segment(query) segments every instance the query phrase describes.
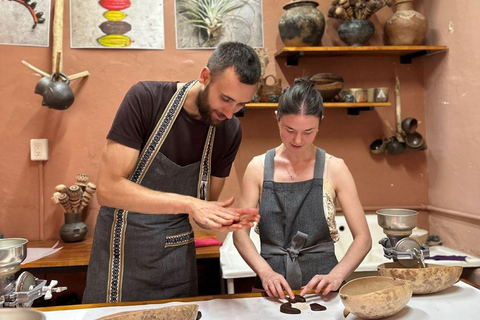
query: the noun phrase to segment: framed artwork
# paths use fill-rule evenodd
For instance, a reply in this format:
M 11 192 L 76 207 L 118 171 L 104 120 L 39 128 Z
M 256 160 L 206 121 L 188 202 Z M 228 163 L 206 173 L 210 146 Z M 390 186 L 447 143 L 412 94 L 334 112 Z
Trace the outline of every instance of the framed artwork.
M 5 45 L 35 46 L 40 47 L 49 47 L 51 6 L 51 0 L 42 1 L 20 0 L 0 0 L 0 11 L 1 15 L 0 22 L 0 44 Z
M 252 47 L 263 47 L 263 31 L 262 0 L 175 0 L 176 26 L 176 37 L 177 49 L 208 49 L 215 48 L 219 43 L 227 41 L 238 41 L 249 45 Z
M 138 49 L 164 49 L 164 23 L 163 0 L 144 0 L 140 1 L 120 0 L 70 0 L 71 28 L 71 48 Z

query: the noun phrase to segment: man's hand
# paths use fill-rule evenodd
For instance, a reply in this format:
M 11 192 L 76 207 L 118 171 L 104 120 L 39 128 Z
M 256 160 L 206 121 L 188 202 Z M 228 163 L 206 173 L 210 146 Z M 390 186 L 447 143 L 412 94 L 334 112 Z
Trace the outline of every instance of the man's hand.
M 254 208 L 228 208 L 235 202 L 233 197 L 225 201 L 204 201 L 195 199 L 190 212 L 195 221 L 205 227 L 222 231 L 232 231 L 253 226 L 253 223 L 259 221 L 258 209 Z

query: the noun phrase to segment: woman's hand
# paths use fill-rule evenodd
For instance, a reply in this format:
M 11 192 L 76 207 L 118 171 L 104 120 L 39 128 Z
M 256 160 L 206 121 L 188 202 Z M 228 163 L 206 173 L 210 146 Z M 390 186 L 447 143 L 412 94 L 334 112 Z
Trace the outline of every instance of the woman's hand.
M 271 270 L 261 275 L 259 275 L 262 281 L 263 288 L 270 297 L 275 297 L 285 299 L 284 289 L 288 293 L 289 297 L 293 298 L 295 296 L 292 290 L 286 280 L 283 276 Z
M 315 288 L 315 293 L 325 295 L 332 291 L 338 290 L 341 285 L 343 281 L 343 277 L 331 274 L 325 275 L 321 275 L 317 274 L 307 283 L 308 284 L 301 289 L 300 295 L 303 296 Z

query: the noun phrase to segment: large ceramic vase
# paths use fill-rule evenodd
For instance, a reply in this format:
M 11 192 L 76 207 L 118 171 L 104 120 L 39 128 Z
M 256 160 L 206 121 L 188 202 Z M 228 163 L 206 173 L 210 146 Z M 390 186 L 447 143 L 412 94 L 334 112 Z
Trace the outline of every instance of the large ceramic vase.
M 314 1 L 292 1 L 283 7 L 285 11 L 281 17 L 278 25 L 280 36 L 286 47 L 319 46 L 325 29 L 325 20 L 324 16 L 320 11 L 316 9 L 318 2 Z
M 87 228 L 86 224 L 82 220 L 82 213 L 64 213 L 65 217 L 65 223 L 60 229 L 60 235 L 61 239 L 65 242 L 78 242 L 84 239 L 87 232 Z
M 361 46 L 365 45 L 374 34 L 375 30 L 373 23 L 367 19 L 357 19 L 353 20 L 346 20 L 339 26 L 338 30 L 338 34 L 340 39 L 347 44 L 351 46 Z
M 384 30 L 385 32 L 385 44 L 390 45 L 420 45 L 424 44 L 426 34 L 428 27 L 428 21 L 423 15 L 413 9 L 413 0 L 396 0 L 396 11 L 386 22 Z

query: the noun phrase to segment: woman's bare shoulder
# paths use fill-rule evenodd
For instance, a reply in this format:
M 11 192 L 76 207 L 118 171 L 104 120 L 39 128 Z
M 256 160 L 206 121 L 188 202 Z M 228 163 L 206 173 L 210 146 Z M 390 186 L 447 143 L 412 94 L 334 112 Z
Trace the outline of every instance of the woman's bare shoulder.
M 326 159 L 331 170 L 342 170 L 347 168 L 347 167 L 343 159 L 338 157 L 336 157 L 330 154 L 326 153 Z

